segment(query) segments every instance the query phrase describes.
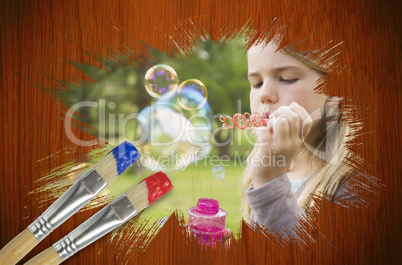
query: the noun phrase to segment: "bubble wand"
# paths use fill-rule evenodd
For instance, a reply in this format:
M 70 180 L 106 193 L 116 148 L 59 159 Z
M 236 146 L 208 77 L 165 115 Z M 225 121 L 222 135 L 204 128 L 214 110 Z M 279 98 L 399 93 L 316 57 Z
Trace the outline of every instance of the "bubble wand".
M 265 118 L 261 115 L 262 114 L 256 113 L 251 114 L 247 112 L 243 114 L 239 113 L 234 114 L 233 118 L 229 116 L 219 116 L 219 120 L 223 123 L 222 126 L 225 129 L 231 129 L 235 127 L 236 127 L 242 130 L 249 128 L 252 129 L 263 126 L 267 123 L 265 123 L 268 118 L 263 119 Z M 232 125 L 227 124 L 229 119 L 232 123 Z M 242 126 L 239 122 L 239 118 L 243 124 Z M 245 116 L 248 115 L 248 118 Z M 250 125 L 251 122 L 251 127 Z

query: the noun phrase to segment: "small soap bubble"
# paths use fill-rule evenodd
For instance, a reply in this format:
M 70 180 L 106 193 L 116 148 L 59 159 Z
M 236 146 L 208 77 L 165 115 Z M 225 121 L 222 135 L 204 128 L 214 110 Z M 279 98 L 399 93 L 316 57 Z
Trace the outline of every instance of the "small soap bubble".
M 161 97 L 162 95 L 171 96 L 175 93 L 179 83 L 177 74 L 175 70 L 169 65 L 160 64 L 152 67 L 146 72 L 145 77 L 145 87 L 148 94 L 155 98 Z
M 161 219 L 158 224 L 160 226 L 158 227 L 163 227 L 166 222 L 167 222 L 168 218 L 166 215 L 165 217 L 161 218 Z
M 216 165 L 218 166 L 213 166 L 212 169 L 212 173 L 215 179 L 218 180 L 225 178 L 225 169 L 220 165 Z
M 207 102 L 207 90 L 205 86 L 201 81 L 194 79 L 190 79 L 185 81 L 180 84 L 177 90 L 177 100 L 181 107 L 188 110 L 192 110 L 200 108 Z

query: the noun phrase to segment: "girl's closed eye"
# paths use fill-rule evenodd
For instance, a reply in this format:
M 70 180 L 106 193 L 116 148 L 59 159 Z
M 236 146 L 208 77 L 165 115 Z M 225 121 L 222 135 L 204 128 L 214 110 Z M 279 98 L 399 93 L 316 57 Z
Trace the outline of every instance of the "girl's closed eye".
M 292 84 L 298 81 L 299 80 L 298 78 L 290 79 L 280 78 L 280 82 L 284 83 L 285 84 Z

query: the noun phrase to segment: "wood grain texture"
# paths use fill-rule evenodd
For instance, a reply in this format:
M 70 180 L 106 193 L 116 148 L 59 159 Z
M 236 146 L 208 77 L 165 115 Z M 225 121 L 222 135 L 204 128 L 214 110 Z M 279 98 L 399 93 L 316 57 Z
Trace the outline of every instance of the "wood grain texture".
M 367 177 L 360 180 L 374 192 L 364 191 L 367 205 L 348 208 L 326 202 L 320 203 L 321 211 L 314 225 L 307 228 L 314 240 L 306 245 L 300 242 L 278 242 L 273 235 L 263 236 L 243 223 L 240 240 L 232 241 L 228 248 L 202 249 L 187 237 L 177 215 L 173 216 L 146 249 L 135 250 L 136 239 L 117 246 L 103 238 L 71 258 L 65 264 L 254 264 L 258 263 L 281 264 L 397 264 L 401 257 L 400 245 L 402 216 L 401 207 L 401 114 L 401 24 L 399 19 L 401 11 L 399 1 L 262 1 L 165 0 L 131 1 L 127 0 L 93 1 L 6 0 L 0 3 L 0 38 L 1 122 L 0 139 L 4 140 L 0 148 L 0 247 L 2 247 L 38 217 L 43 210 L 35 204 L 47 193 L 28 194 L 39 186 L 46 186 L 46 181 L 36 182 L 43 174 L 89 152 L 90 147 L 76 148 L 66 136 L 60 114 L 64 109 L 63 103 L 35 85 L 55 89 L 53 81 L 42 73 L 56 80 L 89 80 L 86 76 L 66 61 L 88 62 L 100 66 L 98 62 L 86 55 L 85 50 L 90 49 L 105 56 L 112 54 L 110 46 L 118 50 L 129 47 L 134 51 L 140 51 L 143 47 L 140 42 L 172 54 L 177 44 L 185 51 L 196 43 L 195 37 L 208 34 L 213 40 L 229 39 L 246 25 L 252 30 L 254 38 L 264 36 L 272 26 L 273 18 L 288 26 L 284 30 L 284 44 L 290 44 L 308 38 L 294 48 L 300 50 L 332 47 L 342 41 L 338 63 L 341 67 L 338 74 L 330 74 L 326 93 L 351 98 L 356 112 L 350 119 L 365 126 L 350 149 L 366 161 L 358 167 L 381 180 L 382 188 L 378 189 Z M 57 229 L 26 257 L 23 262 L 48 247 L 96 212 L 90 209 L 78 214 Z M 91 140 L 95 138 L 77 128 L 74 132 L 80 139 Z

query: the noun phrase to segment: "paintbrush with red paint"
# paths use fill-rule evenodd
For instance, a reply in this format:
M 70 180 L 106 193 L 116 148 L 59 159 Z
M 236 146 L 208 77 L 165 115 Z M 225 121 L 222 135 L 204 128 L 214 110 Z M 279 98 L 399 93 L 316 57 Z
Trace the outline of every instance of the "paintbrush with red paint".
M 173 187 L 168 177 L 162 172 L 157 172 L 139 183 L 127 192 L 116 199 L 78 227 L 65 237 L 26 263 L 30 265 L 48 265 L 59 264 L 63 262 L 73 255 L 101 237 L 105 235 L 135 216 L 141 211 L 171 190 Z

